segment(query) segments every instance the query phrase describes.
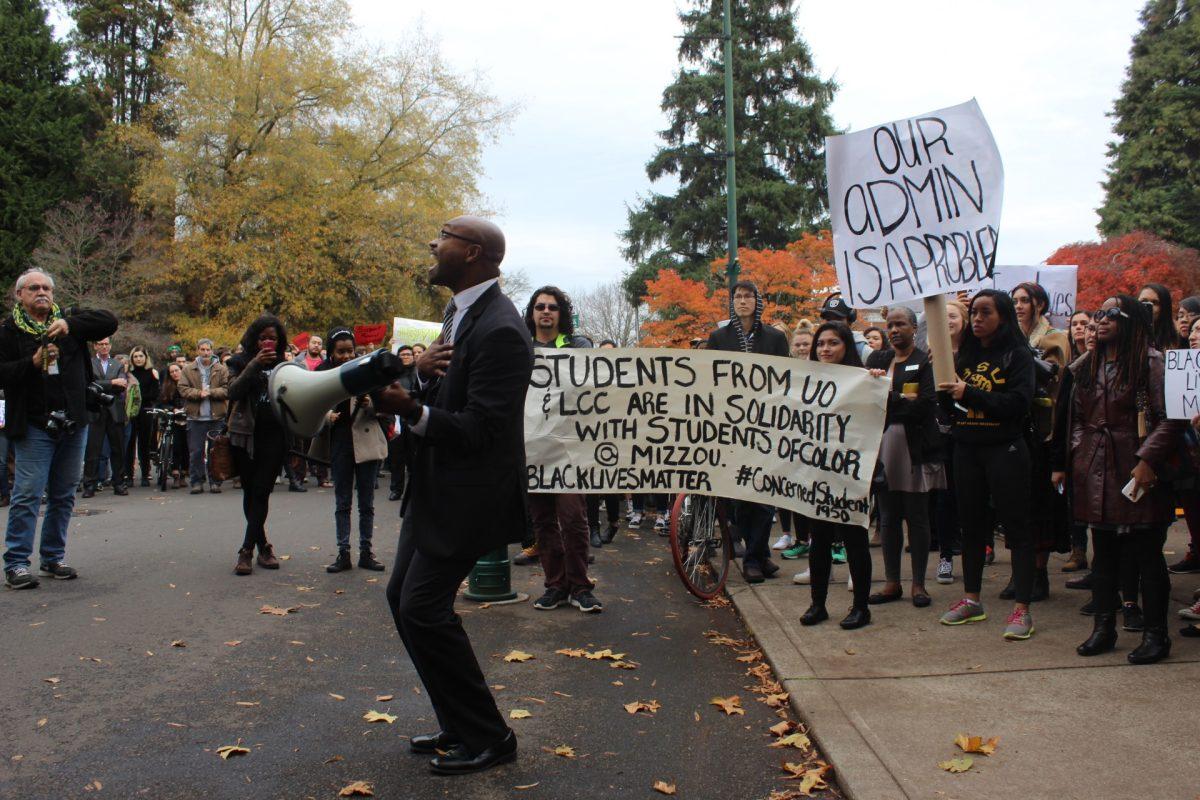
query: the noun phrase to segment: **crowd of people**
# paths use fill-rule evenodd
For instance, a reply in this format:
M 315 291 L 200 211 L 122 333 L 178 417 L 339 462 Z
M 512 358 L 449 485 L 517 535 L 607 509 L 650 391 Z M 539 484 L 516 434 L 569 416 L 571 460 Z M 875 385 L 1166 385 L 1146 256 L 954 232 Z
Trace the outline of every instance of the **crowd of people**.
M 1149 664 L 1169 655 L 1170 573 L 1200 573 L 1199 423 L 1167 419 L 1163 390 L 1164 350 L 1200 347 L 1200 297 L 1175 298 L 1160 284 L 1108 298 L 1093 312 L 1076 310 L 1064 331 L 1051 326 L 1047 292 L 1035 283 L 948 298 L 947 316 L 957 378 L 937 386 L 923 316 L 903 307 L 881 310 L 880 325 L 857 326 L 857 313 L 836 294 L 826 299 L 816 320 L 789 326 L 766 324 L 758 289 L 743 281 L 731 290 L 729 319 L 696 347 L 798 358 L 868 370 L 889 387 L 886 417 L 872 488 L 874 529 L 816 520 L 756 502 L 728 502 L 745 579 L 754 584 L 778 576 L 774 557 L 809 562 L 792 580 L 809 588 L 811 603 L 798 619 L 806 627 L 825 622 L 834 565 L 847 564 L 853 601 L 840 626 L 850 630 L 871 624 L 872 609 L 906 597 L 900 569 L 908 552 L 908 599 L 919 609 L 933 604 L 926 586 L 932 552 L 937 584 L 954 584 L 957 559 L 964 590 L 939 619 L 950 627 L 987 620 L 981 580 L 1001 541 L 1010 554 L 1012 578 L 996 598 L 1006 602 L 1003 637 L 1020 641 L 1036 632 L 1031 607 L 1051 596 L 1050 553 L 1069 554 L 1061 571 L 1079 574 L 1065 585 L 1092 591 L 1081 611 L 1093 617 L 1093 632 L 1077 649 L 1085 657 L 1115 648 L 1118 625 L 1143 637 L 1127 658 Z M 285 360 L 309 371 L 332 370 L 367 352 L 348 327 L 338 327 L 295 346 L 280 319 L 264 313 L 232 348 L 199 339 L 191 356 L 174 344 L 158 358 L 141 345 L 114 356 L 115 318 L 106 312 L 57 308 L 51 276 L 32 270 L 17 280 L 14 313 L 0 325 L 0 381 L 6 390 L 4 456 L 0 458 L 0 502 L 10 505 L 5 557 L 6 586 L 21 590 L 39 585 L 31 564 L 35 522 L 43 500 L 48 504 L 40 548 L 40 577 L 71 579 L 78 573 L 65 563 L 66 528 L 76 490 L 87 499 L 106 486 L 123 497 L 140 473 L 140 484 L 219 494 L 225 481 L 211 469 L 210 453 L 215 436 L 227 434 L 247 524 L 233 571 L 240 576 L 281 566 L 265 533 L 270 495 L 277 484 L 302 493 L 309 482 L 334 489 L 333 529 L 338 552 L 328 572 L 351 570 L 353 508 L 358 502 L 358 568 L 383 571 L 372 544 L 375 490 L 386 466 L 389 500 L 401 500 L 417 442 L 403 416 L 379 411 L 370 394 L 346 400 L 328 412 L 322 433 L 304 441 L 288 436 L 267 397 L 267 373 Z M 588 614 L 602 611 L 587 566 L 619 534 L 622 518 L 633 529 L 652 516 L 654 531 L 666 535 L 672 498 L 664 495 L 591 495 L 529 494 L 526 539 L 514 563 L 542 566 L 546 591 L 533 605 L 541 611 L 568 605 Z M 522 314 L 531 344 L 540 348 L 616 347 L 613 341 L 594 342 L 576 332 L 570 298 L 556 286 L 534 290 Z M 394 343 L 403 371 L 396 385 L 415 393 L 424 343 Z M 1182 512 L 1192 538 L 1186 555 L 1168 566 L 1163 552 L 1167 529 Z M 873 592 L 871 547 L 882 547 L 885 580 Z M 1200 621 L 1200 598 L 1179 616 Z M 776 521 L 783 535 L 769 544 Z

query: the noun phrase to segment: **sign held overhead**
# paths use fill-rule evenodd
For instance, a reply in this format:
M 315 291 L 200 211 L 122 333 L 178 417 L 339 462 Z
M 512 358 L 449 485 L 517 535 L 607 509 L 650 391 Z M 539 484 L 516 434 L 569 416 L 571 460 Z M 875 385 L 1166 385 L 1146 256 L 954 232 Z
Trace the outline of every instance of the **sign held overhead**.
M 990 274 L 995 260 L 1003 192 L 1003 168 L 995 142 L 975 99 L 957 106 L 826 139 L 826 154 L 835 258 L 840 288 L 851 306 L 861 308 L 891 305 L 900 301 L 977 288 Z

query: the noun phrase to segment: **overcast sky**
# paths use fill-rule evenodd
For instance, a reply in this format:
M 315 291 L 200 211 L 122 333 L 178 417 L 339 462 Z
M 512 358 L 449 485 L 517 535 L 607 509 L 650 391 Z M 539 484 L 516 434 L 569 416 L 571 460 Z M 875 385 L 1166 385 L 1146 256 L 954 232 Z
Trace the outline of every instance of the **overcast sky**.
M 423 0 L 350 0 L 365 35 L 380 41 L 403 38 L 419 27 L 440 41 L 445 58 L 459 70 L 478 70 L 498 97 L 523 108 L 513 124 L 485 153 L 482 189 L 509 239 L 505 267 L 525 269 L 534 285 L 553 282 L 573 292 L 619 278 L 628 267 L 620 255 L 618 234 L 626 222 L 626 206 L 650 188 L 643 166 L 655 150 L 665 119 L 659 108 L 661 94 L 677 67 L 678 3 L 674 0 L 611 0 L 601 3 L 565 3 L 560 0 L 525 0 L 516 4 L 462 0 L 452 3 Z M 823 77 L 833 77 L 840 86 L 832 108 L 835 125 L 852 131 L 977 98 L 1000 148 L 1006 180 L 998 264 L 1040 263 L 1061 244 L 1094 238 L 1112 120 L 1107 117 L 1123 77 L 1143 0 L 916 0 L 902 4 L 885 0 L 805 0 L 797 4 L 798 24 Z

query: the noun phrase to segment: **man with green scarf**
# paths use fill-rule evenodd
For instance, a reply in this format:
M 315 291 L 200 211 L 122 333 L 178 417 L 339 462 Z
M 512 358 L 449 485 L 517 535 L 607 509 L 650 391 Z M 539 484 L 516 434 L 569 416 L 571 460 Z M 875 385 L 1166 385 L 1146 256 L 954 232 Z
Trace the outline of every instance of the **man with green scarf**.
M 65 562 L 66 536 L 82 466 L 87 427 L 86 387 L 91 379 L 88 342 L 108 338 L 119 326 L 113 313 L 97 310 L 60 309 L 53 299 L 54 279 L 44 271 L 30 270 L 18 277 L 15 288 L 16 306 L 0 324 L 0 389 L 4 389 L 7 406 L 4 432 L 14 449 L 15 477 L 5 539 L 4 565 L 6 586 L 16 589 L 33 589 L 40 583 L 30 570 L 33 545 L 43 492 L 47 499 L 40 546 L 40 575 L 64 581 L 78 576 Z M 56 359 L 48 357 L 56 349 Z

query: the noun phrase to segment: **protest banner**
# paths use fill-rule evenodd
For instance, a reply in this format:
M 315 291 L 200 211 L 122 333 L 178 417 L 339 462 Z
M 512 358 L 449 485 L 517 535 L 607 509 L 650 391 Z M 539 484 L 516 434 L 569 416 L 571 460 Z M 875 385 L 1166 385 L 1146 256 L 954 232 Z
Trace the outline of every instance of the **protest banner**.
M 393 317 L 391 347 L 393 351 L 401 344 L 432 343 L 440 334 L 443 323 L 397 317 Z
M 1077 290 L 1077 266 L 1049 265 L 1027 266 L 996 265 L 992 276 L 983 286 L 1009 292 L 1020 283 L 1029 282 L 1039 284 L 1046 290 L 1050 303 L 1047 315 L 1052 326 L 1061 330 L 1068 330 L 1070 317 L 1075 313 Z
M 840 289 L 850 306 L 861 308 L 894 305 L 899 301 L 974 289 L 989 275 L 995 259 L 1003 191 L 1003 168 L 995 142 L 975 99 L 960 105 L 826 139 L 826 157 L 835 260 Z
M 792 510 L 809 517 L 867 526 L 870 487 L 883 427 L 889 381 L 872 377 L 863 369 L 788 358 L 737 353 L 643 349 L 537 349 L 525 410 L 525 436 L 529 491 L 538 492 L 593 493 L 695 493 L 758 502 Z
M 1200 350 L 1167 350 L 1165 354 L 1165 403 L 1168 418 L 1190 420 L 1200 413 Z

